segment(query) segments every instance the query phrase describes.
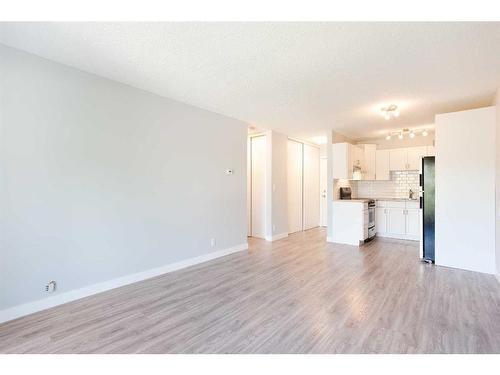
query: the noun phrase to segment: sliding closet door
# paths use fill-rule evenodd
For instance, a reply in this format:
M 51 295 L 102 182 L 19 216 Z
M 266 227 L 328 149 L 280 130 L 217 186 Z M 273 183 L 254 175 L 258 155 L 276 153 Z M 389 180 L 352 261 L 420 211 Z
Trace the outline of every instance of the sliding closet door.
M 304 230 L 318 227 L 320 222 L 320 183 L 319 179 L 320 173 L 320 153 L 319 148 L 305 144 L 304 145 L 304 205 Z
M 288 195 L 287 199 L 288 205 L 288 223 L 289 233 L 292 233 L 303 230 L 303 198 L 302 194 L 303 186 L 303 171 L 302 167 L 303 163 L 303 144 L 292 140 L 288 140 L 287 159 L 288 157 L 287 175 Z
M 265 201 L 266 193 L 265 189 L 266 179 L 266 136 L 251 137 L 251 235 L 254 237 L 265 238 Z

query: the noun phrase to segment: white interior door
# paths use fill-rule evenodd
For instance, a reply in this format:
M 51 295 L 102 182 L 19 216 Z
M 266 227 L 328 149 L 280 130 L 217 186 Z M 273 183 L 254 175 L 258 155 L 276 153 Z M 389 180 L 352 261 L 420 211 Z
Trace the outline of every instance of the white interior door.
M 326 228 L 327 224 L 327 167 L 327 158 L 321 158 L 320 161 L 320 225 Z
M 265 190 L 266 178 L 266 136 L 251 137 L 251 235 L 254 237 L 265 238 L 265 198 L 266 194 Z
M 318 227 L 320 222 L 320 173 L 320 152 L 319 148 L 305 144 L 303 146 L 303 166 L 304 170 L 303 173 L 304 215 L 304 223 L 303 228 L 305 230 Z
M 303 144 L 292 140 L 288 140 L 288 148 L 287 157 L 288 161 L 287 170 L 287 183 L 288 223 L 289 233 L 292 233 L 303 230 Z

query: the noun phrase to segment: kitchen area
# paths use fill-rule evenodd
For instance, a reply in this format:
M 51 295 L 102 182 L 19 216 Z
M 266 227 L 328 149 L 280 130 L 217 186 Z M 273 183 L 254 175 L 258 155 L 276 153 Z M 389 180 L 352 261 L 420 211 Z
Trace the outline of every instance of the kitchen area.
M 377 237 L 415 241 L 420 241 L 421 257 L 423 257 L 423 235 L 424 221 L 423 166 L 434 162 L 434 140 L 426 131 L 422 133 L 400 133 L 396 135 L 398 140 L 390 140 L 391 136 L 373 143 L 361 143 L 341 142 L 332 144 L 333 185 L 332 220 L 333 232 L 330 242 L 361 246 Z M 429 214 L 433 209 L 433 201 L 428 200 L 427 210 Z M 433 227 L 428 227 L 428 233 L 433 235 Z M 427 183 L 432 182 L 428 171 Z M 412 143 L 416 136 L 421 138 Z M 407 138 L 401 143 L 403 135 Z M 428 196 L 433 199 L 433 193 Z M 432 216 L 427 214 L 428 220 Z

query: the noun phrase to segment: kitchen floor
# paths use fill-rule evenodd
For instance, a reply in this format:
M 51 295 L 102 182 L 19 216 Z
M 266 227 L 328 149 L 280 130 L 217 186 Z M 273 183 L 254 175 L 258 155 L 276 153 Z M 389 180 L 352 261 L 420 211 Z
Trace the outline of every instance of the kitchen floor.
M 500 353 L 500 285 L 494 276 L 424 264 L 418 260 L 418 242 L 377 239 L 361 248 L 325 243 L 326 230 L 320 228 L 294 234 L 273 243 L 250 238 L 250 249 L 199 265 L 90 297 L 0 325 L 0 352 L 7 353 L 424 353 Z

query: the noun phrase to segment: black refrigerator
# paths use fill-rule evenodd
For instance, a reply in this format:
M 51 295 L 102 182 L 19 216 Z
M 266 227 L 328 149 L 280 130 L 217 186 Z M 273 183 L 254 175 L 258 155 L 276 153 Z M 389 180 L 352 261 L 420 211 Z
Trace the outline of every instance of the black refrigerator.
M 422 173 L 420 176 L 421 194 L 420 201 L 420 207 L 422 211 L 422 259 L 425 261 L 435 263 L 435 156 L 422 157 Z

